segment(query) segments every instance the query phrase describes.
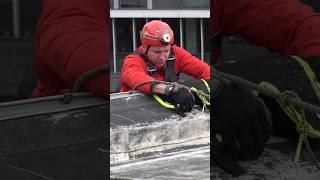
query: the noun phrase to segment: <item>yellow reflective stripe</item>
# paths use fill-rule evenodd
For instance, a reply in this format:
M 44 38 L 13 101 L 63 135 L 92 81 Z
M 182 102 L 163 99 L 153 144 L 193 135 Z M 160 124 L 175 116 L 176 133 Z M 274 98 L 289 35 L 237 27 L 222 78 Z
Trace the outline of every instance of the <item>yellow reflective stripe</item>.
M 159 96 L 155 95 L 153 95 L 154 99 L 157 101 L 163 106 L 170 109 L 174 109 L 175 107 L 172 105 L 168 103 L 163 101 Z

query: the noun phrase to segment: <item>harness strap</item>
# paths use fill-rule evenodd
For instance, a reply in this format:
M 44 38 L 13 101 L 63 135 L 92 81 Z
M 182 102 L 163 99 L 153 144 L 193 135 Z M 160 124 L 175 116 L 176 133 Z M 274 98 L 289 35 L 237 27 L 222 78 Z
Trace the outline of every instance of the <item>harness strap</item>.
M 175 58 L 173 54 L 172 55 L 172 50 L 171 50 L 169 55 L 167 63 L 167 67 L 165 69 L 165 81 L 170 82 L 176 82 L 177 77 L 178 75 L 176 73 L 174 63 Z
M 176 73 L 175 69 L 174 64 L 175 57 L 173 53 L 173 51 L 171 48 L 167 63 L 167 67 L 164 69 L 165 73 L 165 81 L 170 82 L 176 82 L 177 77 L 179 77 L 179 73 Z M 149 75 L 155 78 L 156 74 L 156 68 L 153 64 L 148 61 L 146 56 L 138 51 L 133 51 L 133 54 L 140 56 L 144 61 L 147 67 L 147 68 Z
M 149 75 L 155 78 L 156 74 L 156 67 L 148 61 L 146 56 L 143 54 L 135 50 L 135 51 L 132 52 L 132 53 L 141 57 L 144 61 L 147 67 L 147 72 L 148 70 Z

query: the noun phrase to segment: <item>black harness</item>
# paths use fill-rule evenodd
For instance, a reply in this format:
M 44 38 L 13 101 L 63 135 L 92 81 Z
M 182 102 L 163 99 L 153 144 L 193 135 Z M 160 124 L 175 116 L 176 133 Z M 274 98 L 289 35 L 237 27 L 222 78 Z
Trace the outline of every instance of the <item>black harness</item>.
M 176 82 L 178 77 L 179 77 L 179 73 L 176 73 L 174 65 L 175 59 L 172 48 L 168 57 L 166 68 L 164 69 L 165 73 L 165 81 L 168 82 Z M 140 56 L 144 61 L 148 71 L 149 75 L 153 77 L 156 77 L 156 67 L 148 61 L 146 56 L 138 51 L 133 51 L 133 54 Z

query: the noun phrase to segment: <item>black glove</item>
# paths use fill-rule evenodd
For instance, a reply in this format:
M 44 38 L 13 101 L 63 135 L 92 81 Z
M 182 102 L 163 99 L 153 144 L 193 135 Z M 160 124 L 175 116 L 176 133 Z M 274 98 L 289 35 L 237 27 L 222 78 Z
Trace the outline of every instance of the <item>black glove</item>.
M 192 79 L 181 82 L 179 82 L 179 84 L 186 86 L 190 88 L 193 87 L 197 89 L 197 90 L 201 90 L 204 93 L 210 95 L 210 93 L 208 89 L 208 88 L 203 81 L 204 80 L 193 78 Z M 195 104 L 199 105 L 203 105 L 202 101 L 198 96 L 196 93 L 192 92 L 195 98 Z M 210 82 L 206 81 L 209 87 L 210 89 Z M 209 102 L 209 99 L 208 100 Z
M 315 74 L 318 82 L 320 82 L 320 56 L 315 56 L 317 57 L 307 58 L 306 61 L 311 67 Z
M 236 160 L 244 160 L 257 158 L 262 154 L 265 144 L 271 135 L 272 128 L 271 115 L 264 104 L 262 100 L 255 97 L 248 91 L 227 86 L 225 86 L 219 96 L 212 102 L 213 104 L 210 109 L 213 121 L 212 120 L 211 132 L 213 145 L 212 154 L 211 155 L 218 166 L 235 176 L 239 176 L 245 172 L 243 168 L 236 164 Z
M 165 90 L 166 92 L 166 96 L 168 97 L 168 101 L 173 104 L 174 104 L 178 111 L 189 112 L 191 111 L 194 105 L 195 101 L 195 99 L 192 93 L 185 88 L 181 87 L 177 85 L 168 85 Z

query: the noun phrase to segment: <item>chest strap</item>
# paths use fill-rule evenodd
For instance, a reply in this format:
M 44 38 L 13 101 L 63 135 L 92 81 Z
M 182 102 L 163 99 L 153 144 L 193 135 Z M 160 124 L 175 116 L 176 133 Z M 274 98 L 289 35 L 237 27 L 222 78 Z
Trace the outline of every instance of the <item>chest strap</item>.
M 171 50 L 168 58 L 167 65 L 165 69 L 165 81 L 170 82 L 175 82 L 177 79 L 178 74 L 176 74 L 174 63 L 175 57 L 172 53 L 172 50 Z
M 175 70 L 174 63 L 175 57 L 171 48 L 170 53 L 168 59 L 166 68 L 164 69 L 165 73 L 165 81 L 170 82 L 175 82 L 177 78 L 178 75 L 179 77 L 179 73 L 177 74 Z M 148 61 L 146 56 L 138 51 L 133 51 L 133 54 L 140 56 L 144 61 L 146 66 L 147 66 L 147 70 L 150 76 L 154 77 L 155 79 L 156 75 L 156 68 L 153 64 Z
M 146 54 L 143 54 L 137 51 L 133 51 L 132 53 L 139 56 L 143 59 L 146 66 L 147 66 L 147 70 L 150 76 L 151 76 L 155 78 L 156 74 L 156 67 L 148 61 L 146 56 L 144 55 Z

